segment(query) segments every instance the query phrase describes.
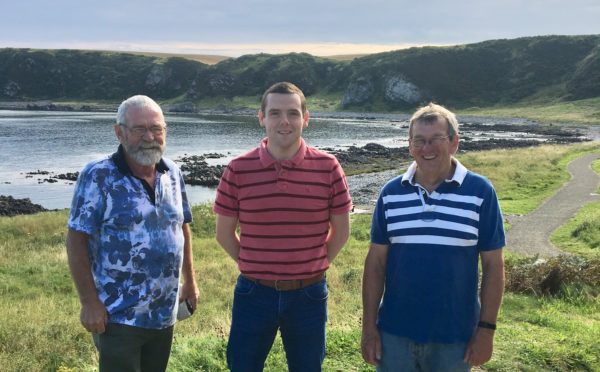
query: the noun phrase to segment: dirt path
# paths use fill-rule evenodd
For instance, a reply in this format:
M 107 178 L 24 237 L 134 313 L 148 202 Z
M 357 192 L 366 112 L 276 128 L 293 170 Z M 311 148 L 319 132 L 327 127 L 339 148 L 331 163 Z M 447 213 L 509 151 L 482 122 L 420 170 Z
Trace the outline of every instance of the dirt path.
M 600 199 L 599 195 L 595 194 L 600 182 L 600 177 L 591 169 L 590 164 L 596 159 L 600 158 L 600 152 L 583 156 L 571 162 L 567 168 L 572 176 L 570 181 L 566 184 L 552 197 L 531 213 L 523 216 L 507 216 L 512 227 L 507 233 L 507 242 L 506 249 L 528 255 L 552 256 L 562 253 L 549 240 L 551 233 L 556 229 L 564 224 L 586 203 Z

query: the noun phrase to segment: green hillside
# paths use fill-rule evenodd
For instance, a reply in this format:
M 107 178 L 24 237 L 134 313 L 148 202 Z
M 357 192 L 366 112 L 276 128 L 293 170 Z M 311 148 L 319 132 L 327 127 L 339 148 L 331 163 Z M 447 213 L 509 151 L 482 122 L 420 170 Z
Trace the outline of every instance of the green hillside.
M 257 54 L 227 59 L 212 65 L 180 57 L 156 56 L 111 52 L 62 50 L 0 49 L 0 101 L 48 100 L 116 102 L 130 95 L 141 93 L 172 103 L 183 102 L 196 104 L 247 96 L 252 102 L 272 83 L 283 80 L 292 81 L 301 87 L 308 96 L 323 97 L 336 103 L 336 109 L 358 109 L 370 111 L 384 111 L 410 108 L 431 100 L 458 108 L 481 106 L 486 107 L 536 101 L 569 101 L 600 97 L 600 35 L 582 36 L 547 36 L 485 41 L 480 43 L 446 47 L 422 47 L 369 55 L 349 60 L 339 60 L 315 57 L 304 53 L 293 53 L 281 55 Z

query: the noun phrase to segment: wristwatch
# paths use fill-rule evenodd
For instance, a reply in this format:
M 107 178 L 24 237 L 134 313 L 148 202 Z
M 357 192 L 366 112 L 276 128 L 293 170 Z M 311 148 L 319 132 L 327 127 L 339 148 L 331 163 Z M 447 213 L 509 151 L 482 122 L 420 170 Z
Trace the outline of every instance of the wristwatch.
M 497 328 L 495 323 L 491 323 L 483 321 L 479 321 L 478 323 L 478 327 L 480 328 L 484 328 L 494 330 Z

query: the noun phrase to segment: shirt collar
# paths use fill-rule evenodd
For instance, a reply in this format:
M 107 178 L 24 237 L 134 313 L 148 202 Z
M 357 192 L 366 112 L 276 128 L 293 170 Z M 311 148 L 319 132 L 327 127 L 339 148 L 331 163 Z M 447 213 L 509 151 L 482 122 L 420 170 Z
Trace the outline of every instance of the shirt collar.
M 461 186 L 463 181 L 466 176 L 468 171 L 466 167 L 460 163 L 457 159 L 453 157 L 452 161 L 455 165 L 455 171 L 451 179 L 446 179 L 445 182 L 447 183 L 451 183 L 457 186 Z M 402 185 L 406 186 L 410 185 L 415 186 L 414 176 L 417 168 L 417 163 L 413 161 L 412 163 L 402 177 L 401 181 Z
M 132 171 L 126 161 L 125 156 L 125 151 L 121 143 L 118 148 L 117 152 L 113 153 L 111 157 L 120 172 L 123 174 L 133 175 Z M 162 158 L 161 158 L 156 165 L 156 170 L 161 173 L 168 172 L 169 168 Z
M 268 139 L 266 136 L 262 141 L 259 148 L 259 155 L 262 165 L 266 168 L 272 165 L 279 161 L 273 157 L 268 150 L 267 146 L 268 144 Z M 301 136 L 300 141 L 300 147 L 294 156 L 290 159 L 282 160 L 281 163 L 290 165 L 295 166 L 299 165 L 304 159 L 307 151 L 307 147 L 303 138 Z

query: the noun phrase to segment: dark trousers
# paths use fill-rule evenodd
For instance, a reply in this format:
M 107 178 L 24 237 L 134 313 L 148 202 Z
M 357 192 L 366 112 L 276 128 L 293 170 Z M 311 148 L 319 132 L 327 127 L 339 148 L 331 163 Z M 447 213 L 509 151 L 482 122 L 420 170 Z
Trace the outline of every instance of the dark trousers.
M 93 334 L 94 343 L 99 352 L 99 372 L 144 372 L 165 371 L 170 354 L 173 335 L 173 326 L 162 329 L 148 329 L 113 323 L 108 323 L 103 334 Z

